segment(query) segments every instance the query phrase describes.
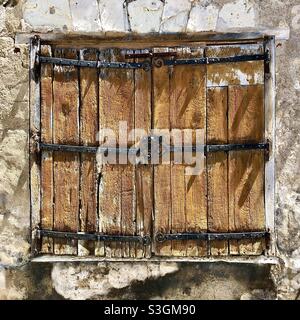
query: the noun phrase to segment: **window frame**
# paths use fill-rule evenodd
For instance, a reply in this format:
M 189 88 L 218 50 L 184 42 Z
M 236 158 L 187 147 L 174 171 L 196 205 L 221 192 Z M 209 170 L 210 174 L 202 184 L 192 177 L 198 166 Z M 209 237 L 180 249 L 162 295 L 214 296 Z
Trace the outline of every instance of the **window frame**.
M 76 46 L 83 47 L 93 46 L 102 47 L 122 46 L 127 49 L 138 46 L 142 47 L 158 45 L 162 46 L 177 45 L 188 45 L 192 43 L 207 44 L 244 44 L 263 40 L 266 48 L 270 53 L 269 71 L 264 81 L 265 141 L 269 141 L 270 147 L 268 154 L 268 159 L 265 163 L 264 193 L 265 205 L 265 225 L 266 229 L 270 234 L 269 245 L 264 256 L 250 256 L 198 257 L 194 258 L 190 257 L 155 257 L 142 259 L 130 258 L 84 257 L 74 256 L 71 257 L 56 255 L 37 255 L 36 249 L 37 241 L 37 229 L 40 223 L 40 208 L 41 204 L 40 193 L 40 156 L 37 150 L 37 143 L 39 139 L 40 127 L 40 79 L 39 66 L 37 58 L 42 43 L 48 44 L 52 44 L 56 43 L 67 46 L 74 45 L 72 38 L 66 40 L 59 37 L 48 40 L 45 34 L 40 40 L 39 36 L 35 36 L 30 39 L 29 100 L 30 125 L 29 132 L 29 167 L 30 173 L 29 177 L 30 199 L 31 256 L 34 261 L 74 261 L 78 260 L 83 261 L 122 261 L 126 260 L 139 261 L 223 261 L 233 262 L 277 263 L 276 254 L 275 204 L 275 80 L 275 36 L 270 36 L 242 34 L 231 35 L 233 34 L 224 34 L 217 37 L 214 35 L 203 37 L 185 38 L 178 40 L 175 36 L 150 38 L 145 40 L 141 37 L 133 38 L 129 41 L 125 38 L 112 42 L 109 38 L 105 41 L 98 41 L 101 39 L 95 39 L 90 40 L 86 38 L 76 42 Z

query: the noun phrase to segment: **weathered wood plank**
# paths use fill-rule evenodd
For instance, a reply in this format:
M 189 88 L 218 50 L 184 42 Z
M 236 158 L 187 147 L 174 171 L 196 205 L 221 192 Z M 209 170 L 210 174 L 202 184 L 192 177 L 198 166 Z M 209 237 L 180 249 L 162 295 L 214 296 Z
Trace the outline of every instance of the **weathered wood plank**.
M 270 75 L 265 74 L 265 140 L 270 142 L 270 148 L 268 157 L 268 161 L 265 162 L 265 208 L 266 226 L 266 230 L 269 230 L 271 234 L 271 239 L 267 253 L 270 255 L 276 255 L 276 240 L 274 235 L 275 229 L 275 159 L 274 155 L 275 153 L 275 94 L 276 90 L 275 83 L 275 74 L 276 76 L 275 63 L 276 56 L 275 49 L 275 37 L 269 37 L 266 42 L 266 50 L 269 50 L 271 59 L 269 65 Z
M 139 235 L 146 236 L 144 235 L 152 236 L 152 222 L 153 200 L 153 169 L 146 165 L 141 165 L 136 167 L 136 192 L 137 200 L 136 204 L 137 212 L 137 234 Z M 147 246 L 137 244 L 136 253 L 136 258 L 149 258 L 151 255 L 151 244 Z
M 199 144 L 203 144 L 205 139 L 206 109 L 206 70 L 205 66 L 175 66 L 170 77 L 170 109 L 171 129 L 179 129 L 184 139 L 186 144 L 190 145 L 196 142 L 196 130 L 203 130 L 202 134 L 197 136 L 203 137 L 203 141 L 198 141 Z M 187 160 L 182 158 L 184 165 L 176 164 L 175 158 L 171 168 L 172 184 L 172 232 L 183 232 L 187 231 L 192 232 L 207 231 L 206 196 L 206 176 L 205 169 L 197 175 L 193 176 L 186 175 L 187 166 L 193 165 L 184 163 Z M 207 254 L 207 245 L 205 241 L 197 241 L 190 240 L 186 241 L 172 241 L 172 251 L 174 255 L 198 255 L 202 256 Z M 176 48 L 178 58 L 189 58 L 203 55 L 203 50 L 197 47 L 193 48 Z M 189 129 L 191 132 L 188 140 L 186 134 Z M 203 161 L 202 165 L 206 164 L 201 157 L 197 159 Z M 173 136 L 173 142 L 175 146 L 177 142 Z M 176 226 L 174 231 L 173 229 L 174 224 Z
M 53 103 L 53 139 L 54 143 L 69 144 L 79 144 L 79 101 L 78 78 L 78 69 L 74 67 L 62 67 L 54 66 L 53 94 L 54 98 Z M 78 232 L 79 200 L 79 154 L 73 153 L 54 153 L 53 159 L 54 165 L 54 196 L 55 200 L 54 213 L 54 229 L 60 231 L 67 231 Z M 57 254 L 77 254 L 77 241 L 57 239 L 54 240 L 54 252 Z M 56 57 L 77 58 L 77 51 L 70 49 L 57 49 L 54 53 Z
M 96 69 L 86 68 L 80 68 L 80 124 L 80 145 L 94 146 L 97 142 L 96 138 L 98 130 L 98 92 L 99 88 L 98 83 L 98 72 Z M 80 166 L 80 220 L 79 218 L 81 232 L 93 233 L 97 231 L 97 172 L 95 155 L 82 153 L 80 156 L 81 161 Z M 95 252 L 95 243 L 92 241 L 78 241 L 78 255 L 82 256 L 89 255 L 93 255 Z M 80 59 L 85 60 L 97 60 L 97 53 L 95 49 L 80 50 Z
M 136 231 L 137 235 L 147 235 L 151 237 L 153 200 L 153 191 L 152 193 L 153 185 L 153 168 L 150 164 L 146 165 L 142 164 L 137 164 L 135 169 L 136 189 Z M 135 128 L 144 130 L 146 135 L 151 134 L 151 72 L 147 72 L 137 69 L 135 72 Z M 136 258 L 142 258 L 144 257 L 149 258 L 151 255 L 151 244 L 147 246 L 140 244 L 136 244 Z M 140 143 L 141 138 L 136 135 L 135 140 L 136 144 Z M 146 50 L 136 50 L 135 53 L 142 53 Z M 143 60 L 137 58 L 136 62 Z
M 121 232 L 120 228 L 121 222 L 121 167 L 117 165 L 105 165 L 101 173 L 99 192 L 99 231 L 105 234 L 119 235 Z M 105 257 L 121 257 L 121 249 L 120 243 L 112 242 L 105 242 Z
M 176 66 L 170 70 L 170 85 L 169 89 L 170 113 L 170 130 L 178 130 L 179 135 L 175 134 L 171 136 L 171 144 L 180 147 L 182 143 L 182 129 L 186 128 L 193 118 L 195 106 L 191 101 L 191 90 L 195 94 L 198 89 L 196 86 L 188 86 L 186 85 L 188 78 L 183 79 L 188 73 L 185 66 Z M 171 215 L 171 229 L 172 233 L 181 233 L 186 231 L 186 205 L 185 182 L 185 167 L 183 164 L 183 157 L 181 156 L 177 159 L 178 153 L 171 156 L 170 172 L 171 178 L 171 201 L 170 205 L 172 210 Z M 174 240 L 171 245 L 172 249 L 172 256 L 186 256 L 186 241 Z M 177 53 L 178 58 L 184 58 L 190 56 L 181 48 L 171 49 Z
M 247 151 L 229 152 L 229 227 L 230 231 L 253 231 L 264 230 L 265 226 L 264 205 L 264 151 Z M 236 86 L 229 87 L 229 130 L 228 137 L 229 143 L 252 142 L 256 143 L 264 141 L 264 87 L 260 85 L 244 87 Z M 236 243 L 230 243 L 230 254 L 261 254 L 264 246 L 264 241 L 241 240 Z
M 228 164 L 227 153 L 223 152 L 219 152 L 215 153 L 211 153 L 207 155 L 208 194 L 208 232 L 228 232 L 229 227 L 228 224 L 229 220 L 228 209 Z M 214 88 L 208 88 L 207 93 L 207 144 L 224 144 L 228 143 L 227 106 L 227 87 L 216 87 Z M 228 255 L 228 241 L 210 241 L 210 255 Z
M 180 233 L 185 232 L 186 220 L 186 211 L 185 183 L 185 166 L 178 164 L 172 164 L 171 167 L 171 205 L 170 203 L 172 209 L 171 226 L 172 233 Z M 186 256 L 186 241 L 182 240 L 176 240 L 172 242 L 172 256 Z
M 247 62 L 226 63 L 220 64 L 212 64 L 207 66 L 207 87 L 235 85 L 245 85 L 264 84 L 264 78 L 263 69 L 264 61 L 249 61 Z M 263 44 L 250 44 L 252 45 L 214 46 L 209 46 L 206 50 L 207 57 L 223 57 L 240 55 L 259 54 L 263 53 Z
M 41 209 L 40 167 L 40 158 L 38 153 L 36 144 L 40 137 L 40 70 L 36 63 L 36 58 L 39 53 L 40 55 L 40 39 L 36 37 L 30 38 L 30 88 L 29 92 L 30 96 L 30 137 L 29 141 L 30 151 L 30 197 L 31 231 L 32 242 L 31 251 L 33 255 L 38 254 L 40 247 L 35 231 L 39 226 L 41 217 L 40 213 Z
M 172 211 L 171 192 L 171 179 L 170 164 L 160 164 L 154 166 L 154 213 L 155 217 L 154 228 L 154 235 L 158 233 L 171 233 L 171 215 Z M 153 68 L 153 129 L 170 129 L 170 79 L 168 67 L 163 66 L 162 68 Z M 172 256 L 171 241 L 166 241 L 162 243 L 155 242 L 154 247 L 155 255 L 166 256 Z M 162 52 L 167 52 L 169 48 L 158 48 L 153 51 Z
M 170 166 L 166 164 L 162 165 L 155 166 L 154 171 L 154 197 L 155 209 L 154 234 L 161 233 L 171 233 L 171 214 L 172 210 L 171 193 L 171 185 Z M 162 243 L 155 242 L 155 254 L 161 256 L 172 256 L 171 241 L 166 241 Z
M 134 177 L 134 171 L 131 165 L 119 164 L 127 161 L 119 156 L 117 164 L 111 166 L 115 167 L 108 169 L 110 165 L 104 166 L 101 173 L 102 179 L 105 175 L 105 183 L 100 191 L 99 200 L 102 204 L 102 212 L 100 209 L 100 221 L 103 220 L 102 226 L 106 233 L 114 232 L 120 234 L 134 234 L 135 230 L 135 214 L 134 187 L 132 181 Z M 127 143 L 132 144 L 134 139 L 128 142 L 126 136 L 130 130 L 134 127 L 134 83 L 133 70 L 105 69 L 100 72 L 99 88 L 100 106 L 100 128 L 109 128 L 116 134 L 117 142 L 120 147 L 127 147 Z M 130 243 L 111 242 L 105 244 L 106 254 L 117 257 L 130 255 Z M 112 61 L 124 61 L 124 55 L 118 48 L 101 52 L 102 58 Z M 127 129 L 122 131 L 122 135 L 118 138 L 119 132 L 119 126 L 121 121 L 126 121 Z M 111 202 L 117 200 L 114 211 L 110 213 L 109 206 L 106 202 Z M 107 189 L 111 190 L 110 193 Z
M 51 230 L 53 229 L 53 160 L 52 152 L 42 152 L 41 171 L 41 228 Z M 43 64 L 41 66 L 41 140 L 45 143 L 53 143 L 52 134 L 52 117 L 53 105 L 52 107 L 53 95 L 52 85 L 53 77 L 53 65 Z M 53 253 L 53 238 L 43 237 L 41 252 L 44 253 Z M 52 54 L 51 46 L 41 46 L 41 54 L 45 56 L 51 56 Z
M 135 184 L 135 167 L 132 165 L 123 165 L 121 173 L 121 202 L 122 214 L 121 227 L 123 235 L 134 235 L 136 231 L 135 218 L 135 210 L 136 210 L 135 206 L 136 204 L 134 200 Z M 136 244 L 132 242 L 122 243 L 122 257 L 135 257 L 136 251 Z

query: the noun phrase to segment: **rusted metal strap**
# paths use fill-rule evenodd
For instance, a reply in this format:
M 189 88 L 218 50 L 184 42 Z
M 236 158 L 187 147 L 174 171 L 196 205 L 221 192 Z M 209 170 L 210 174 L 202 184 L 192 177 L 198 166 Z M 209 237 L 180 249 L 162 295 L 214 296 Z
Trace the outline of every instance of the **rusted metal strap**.
M 120 153 L 124 154 L 131 153 L 136 154 L 137 151 L 138 153 L 138 148 L 130 148 L 114 147 L 116 148 L 110 147 L 105 147 L 83 146 L 73 145 L 53 144 L 39 143 L 39 149 L 41 150 L 50 151 L 65 152 L 86 153 L 106 153 L 110 152 L 115 153 Z
M 57 65 L 62 66 L 86 67 L 91 68 L 102 68 L 125 69 L 141 69 L 148 70 L 152 67 L 151 66 L 149 61 L 137 62 L 116 62 L 94 61 L 82 60 L 72 59 L 60 58 L 54 57 L 38 56 L 38 60 L 37 63 L 44 63 Z
M 270 61 L 270 56 L 268 52 L 263 54 L 245 55 L 238 56 L 220 57 L 208 57 L 188 59 L 176 59 L 176 55 L 171 59 L 164 59 L 164 56 L 161 54 L 157 56 L 153 54 L 154 58 L 150 61 L 152 59 L 139 62 L 116 62 L 98 61 L 94 61 L 60 58 L 55 57 L 37 56 L 37 63 L 45 63 L 63 66 L 87 67 L 92 68 L 103 68 L 126 69 L 143 69 L 148 72 L 153 66 L 160 67 L 164 65 L 168 66 L 185 65 L 200 65 L 207 64 L 228 63 L 263 60 L 267 62 Z M 132 55 L 127 55 L 128 57 Z
M 261 231 L 263 232 L 254 232 L 222 233 L 179 233 L 169 234 L 157 233 L 155 236 L 155 240 L 158 242 L 162 242 L 170 240 L 209 240 L 207 241 L 216 240 L 231 240 L 252 239 L 267 238 L 269 237 L 269 233 L 265 231 Z
M 231 151 L 256 150 L 255 149 L 265 150 L 269 150 L 269 143 L 253 143 L 249 144 L 245 143 L 243 144 L 231 144 L 209 145 L 183 146 L 179 146 L 181 147 L 163 145 L 162 153 L 168 152 L 201 152 L 208 153 L 222 151 L 224 152 Z M 80 153 L 106 153 L 110 152 L 114 153 L 131 154 L 139 154 L 143 148 L 139 148 L 133 147 L 129 148 L 121 147 L 106 147 L 84 146 L 73 145 L 53 144 L 39 143 L 39 149 L 47 151 L 71 152 Z M 149 150 L 152 145 L 148 146 Z
M 104 241 L 115 242 L 113 241 L 122 242 L 138 242 L 147 245 L 151 243 L 151 237 L 146 235 L 147 236 L 124 235 L 113 235 L 93 233 L 92 235 L 91 233 L 67 232 L 57 231 L 42 229 L 36 231 L 37 237 L 39 238 L 43 236 L 45 237 L 65 239 L 75 240 L 98 241 Z

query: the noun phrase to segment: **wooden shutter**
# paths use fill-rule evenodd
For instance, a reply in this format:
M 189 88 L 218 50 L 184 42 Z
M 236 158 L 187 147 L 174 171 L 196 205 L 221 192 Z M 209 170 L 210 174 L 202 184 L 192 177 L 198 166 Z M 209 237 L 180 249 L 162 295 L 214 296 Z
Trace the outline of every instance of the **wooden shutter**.
M 56 231 L 74 234 L 82 234 L 141 237 L 151 237 L 152 244 L 125 240 L 97 241 L 68 237 L 42 236 L 39 252 L 48 254 L 91 255 L 113 258 L 148 258 L 153 255 L 162 256 L 253 255 L 263 254 L 266 246 L 264 238 L 233 240 L 208 240 L 209 234 L 265 231 L 264 184 L 265 150 L 248 149 L 211 152 L 205 154 L 204 169 L 200 175 L 186 175 L 186 168 L 191 164 L 178 162 L 174 152 L 169 163 L 150 164 L 134 163 L 121 164 L 119 156 L 117 164 L 98 165 L 95 153 L 41 150 L 41 230 Z M 147 61 L 153 65 L 149 72 L 139 68 L 92 68 L 74 65 L 41 64 L 41 143 L 93 147 L 98 147 L 97 133 L 100 129 L 107 128 L 112 129 L 118 137 L 120 121 L 126 121 L 128 133 L 134 128 L 145 129 L 145 137 L 133 136 L 128 142 L 117 141 L 117 148 L 139 147 L 148 136 L 153 134 L 152 129 L 182 130 L 202 130 L 205 144 L 209 146 L 265 143 L 264 130 L 264 60 L 234 62 L 170 65 L 159 66 L 156 53 L 171 59 L 216 58 L 264 54 L 263 44 L 243 45 L 164 47 L 141 50 L 107 49 L 63 49 L 42 45 L 41 52 L 42 56 L 50 57 L 108 62 L 128 62 L 137 63 Z M 200 240 L 189 239 L 157 241 L 159 234 L 195 234 L 208 235 Z M 171 145 L 176 148 L 178 141 L 171 140 Z M 147 55 L 151 51 L 155 55 Z M 129 51 L 133 55 L 128 58 Z
M 152 216 L 152 167 L 139 164 L 109 164 L 97 168 L 95 154 L 67 152 L 43 151 L 41 166 L 41 187 L 42 191 L 41 212 L 41 229 L 68 232 L 101 233 L 111 235 L 150 236 Z M 147 73 L 143 70 L 123 69 L 101 69 L 72 66 L 54 66 L 43 63 L 41 71 L 41 139 L 42 143 L 89 146 L 97 146 L 97 131 L 102 128 L 112 128 L 118 135 L 119 121 L 127 121 L 129 131 L 136 126 L 149 132 L 151 127 L 151 73 Z M 46 253 L 81 255 L 93 255 L 111 257 L 150 257 L 152 246 L 134 242 L 100 242 L 43 237 L 41 252 Z M 48 46 L 42 46 L 42 55 L 73 59 L 113 61 L 124 61 L 125 50 L 115 49 L 100 50 L 92 49 L 79 50 L 67 49 L 54 49 Z M 121 147 L 129 147 L 136 142 L 135 138 L 126 145 L 117 145 Z
M 264 61 L 248 61 L 231 63 L 207 65 L 207 142 L 211 144 L 240 143 L 255 143 L 264 142 Z M 265 229 L 264 214 L 264 150 L 244 150 L 242 151 L 217 152 L 207 156 L 208 176 L 208 232 L 229 232 L 260 231 Z M 261 254 L 264 248 L 264 239 L 254 240 L 246 240 L 212 241 L 210 247 L 210 255 Z M 207 48 L 206 52 L 208 57 L 222 57 L 240 55 L 263 54 L 263 45 L 245 45 L 243 46 L 216 46 Z
M 155 165 L 154 184 L 155 221 L 154 230 L 155 234 L 160 233 L 172 233 L 199 232 L 207 230 L 206 200 L 206 175 L 205 170 L 200 176 L 185 176 L 185 164 L 177 164 L 173 159 L 170 164 L 163 164 Z M 206 129 L 206 66 L 190 66 L 184 65 L 171 67 L 165 66 L 153 70 L 154 100 L 154 128 L 163 129 Z M 161 244 L 156 243 L 155 253 L 162 256 L 185 256 L 190 255 L 201 256 L 206 255 L 206 245 L 205 241 L 184 240 L 165 241 Z M 203 49 L 196 48 L 174 48 L 173 51 L 177 53 L 178 59 L 198 57 L 203 55 Z M 163 52 L 167 52 L 172 49 L 159 49 Z

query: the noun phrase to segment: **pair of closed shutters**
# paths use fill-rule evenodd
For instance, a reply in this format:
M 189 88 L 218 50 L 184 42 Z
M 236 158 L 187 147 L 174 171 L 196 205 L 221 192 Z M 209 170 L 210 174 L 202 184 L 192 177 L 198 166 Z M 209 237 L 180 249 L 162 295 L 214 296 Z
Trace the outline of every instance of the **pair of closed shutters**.
M 183 234 L 253 232 L 265 230 L 264 198 L 264 150 L 246 150 L 206 152 L 203 173 L 191 176 L 184 174 L 187 164 L 174 161 L 162 164 L 115 164 L 97 165 L 96 155 L 91 153 L 41 150 L 41 230 L 121 236 L 149 236 L 152 242 L 119 241 L 118 237 L 99 241 L 43 236 L 41 240 L 40 253 L 145 258 L 153 256 L 193 256 L 262 254 L 265 248 L 265 238 L 212 240 L 187 238 L 178 240 L 170 238 L 161 242 L 157 240 L 159 234 Z M 256 144 L 264 142 L 264 61 L 259 60 L 197 65 L 193 64 L 152 66 L 151 70 L 119 68 L 92 68 L 42 63 L 41 68 L 41 143 L 83 146 L 98 146 L 97 135 L 100 128 L 109 128 L 118 133 L 120 121 L 127 121 L 128 132 L 135 128 L 144 129 L 149 136 L 152 129 L 202 129 L 206 145 L 237 144 Z M 209 58 L 263 54 L 263 44 L 254 45 L 169 47 L 140 50 L 104 49 L 85 49 L 79 50 L 42 46 L 40 55 L 60 58 L 115 62 L 142 62 L 146 60 L 141 54 L 155 53 L 164 55 L 168 54 L 175 59 Z M 132 137 L 128 144 L 138 143 L 139 137 Z

